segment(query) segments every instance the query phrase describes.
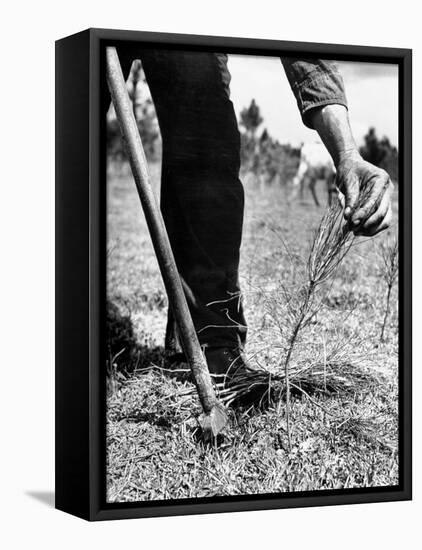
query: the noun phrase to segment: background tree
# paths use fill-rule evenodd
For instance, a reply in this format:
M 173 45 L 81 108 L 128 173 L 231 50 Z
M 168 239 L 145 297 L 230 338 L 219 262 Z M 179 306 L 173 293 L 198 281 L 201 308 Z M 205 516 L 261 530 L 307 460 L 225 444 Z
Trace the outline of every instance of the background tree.
M 240 119 L 239 123 L 246 131 L 251 137 L 254 137 L 258 128 L 263 121 L 263 117 L 261 116 L 261 112 L 259 107 L 253 98 L 249 107 L 243 109 L 240 114 Z
M 392 180 L 397 182 L 398 178 L 398 149 L 392 145 L 387 137 L 383 136 L 382 140 L 378 138 L 375 128 L 371 127 L 368 132 L 364 137 L 364 144 L 360 149 L 360 153 L 364 159 L 382 168 L 388 172 Z
M 247 106 L 240 112 L 239 119 L 239 127 L 241 131 L 241 159 L 242 171 L 251 173 L 261 183 L 272 183 L 277 181 L 281 184 L 285 184 L 295 176 L 298 166 L 300 154 L 300 150 L 294 148 L 288 144 L 284 145 L 272 137 L 267 128 L 264 128 L 260 136 L 258 130 L 264 121 L 260 108 L 253 98 L 248 108 Z
M 148 160 L 155 161 L 159 159 L 161 141 L 159 127 L 154 105 L 149 93 L 144 72 L 143 71 L 141 61 L 135 60 L 132 65 L 131 71 L 127 82 L 128 92 L 132 102 L 134 115 L 137 123 L 145 152 Z M 120 132 L 113 108 L 107 121 L 107 140 L 108 154 L 114 161 L 121 162 L 125 159 L 125 154 L 123 148 Z
M 135 60 L 133 63 L 131 73 L 131 89 L 129 93 L 130 97 L 132 101 L 134 115 L 136 120 L 138 121 L 138 117 L 137 112 L 138 104 L 139 84 L 142 80 L 142 66 L 140 60 Z

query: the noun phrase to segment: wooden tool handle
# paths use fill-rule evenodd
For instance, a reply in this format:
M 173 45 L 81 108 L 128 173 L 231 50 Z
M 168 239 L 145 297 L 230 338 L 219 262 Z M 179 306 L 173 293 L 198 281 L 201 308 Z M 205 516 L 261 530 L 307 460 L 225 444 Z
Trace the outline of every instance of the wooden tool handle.
M 135 182 L 144 212 L 171 308 L 178 327 L 182 346 L 191 370 L 204 412 L 202 423 L 203 428 L 207 435 L 215 436 L 227 424 L 227 419 L 224 409 L 217 399 L 213 387 L 207 365 L 198 340 L 184 293 L 164 222 L 161 212 L 151 186 L 144 150 L 125 83 L 116 49 L 112 47 L 106 47 L 107 79 L 117 119 L 119 124 Z

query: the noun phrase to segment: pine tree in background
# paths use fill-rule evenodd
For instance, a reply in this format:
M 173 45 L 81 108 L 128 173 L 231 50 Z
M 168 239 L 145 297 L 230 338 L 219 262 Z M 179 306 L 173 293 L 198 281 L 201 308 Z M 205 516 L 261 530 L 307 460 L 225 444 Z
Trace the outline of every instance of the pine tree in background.
M 375 128 L 371 127 L 368 132 L 364 137 L 364 144 L 360 149 L 360 153 L 365 160 L 387 171 L 393 181 L 398 182 L 398 149 L 392 145 L 387 137 L 380 139 L 377 136 Z
M 239 125 L 241 132 L 241 163 L 243 172 L 252 174 L 259 184 L 269 184 L 277 182 L 283 185 L 293 178 L 296 173 L 299 161 L 300 151 L 288 145 L 282 145 L 277 140 L 272 137 L 267 128 L 263 129 L 262 133 L 258 136 L 258 130 L 264 121 L 260 108 L 253 98 L 248 108 L 247 106 L 240 112 L 239 119 Z
M 249 107 L 243 109 L 240 114 L 240 119 L 239 123 L 251 137 L 254 137 L 259 126 L 263 121 L 263 120 L 259 106 L 256 103 L 253 98 Z
M 151 161 L 155 161 L 159 160 L 161 145 L 159 127 L 154 105 L 150 95 L 142 65 L 140 60 L 135 60 L 132 65 L 131 71 L 127 82 L 128 92 L 132 101 L 133 111 L 139 130 L 146 156 Z M 126 158 L 123 150 L 119 127 L 113 111 L 108 118 L 107 139 L 108 153 L 109 157 L 121 164 Z
M 140 60 L 135 60 L 133 63 L 130 77 L 132 86 L 130 92 L 129 92 L 132 102 L 134 115 L 136 120 L 138 121 L 138 112 L 137 114 L 138 100 L 139 84 L 142 80 L 142 66 Z

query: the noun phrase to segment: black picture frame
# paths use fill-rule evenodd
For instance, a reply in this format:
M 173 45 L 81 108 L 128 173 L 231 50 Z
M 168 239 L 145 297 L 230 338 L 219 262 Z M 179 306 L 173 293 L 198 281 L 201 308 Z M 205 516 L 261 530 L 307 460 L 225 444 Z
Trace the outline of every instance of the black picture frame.
M 88 520 L 98 520 L 329 505 L 406 500 L 412 498 L 411 338 L 412 321 L 411 238 L 412 92 L 412 51 L 408 49 L 312 43 L 98 29 L 89 29 L 56 42 L 56 508 Z M 399 174 L 401 183 L 399 193 L 399 239 L 400 265 L 399 290 L 399 485 L 394 487 L 336 490 L 267 495 L 258 495 L 116 504 L 107 504 L 105 498 L 105 374 L 102 367 L 105 309 L 105 202 L 104 122 L 99 115 L 104 72 L 102 51 L 105 45 L 114 45 L 128 41 L 135 41 L 149 46 L 245 54 L 277 56 L 281 53 L 333 59 L 399 64 Z

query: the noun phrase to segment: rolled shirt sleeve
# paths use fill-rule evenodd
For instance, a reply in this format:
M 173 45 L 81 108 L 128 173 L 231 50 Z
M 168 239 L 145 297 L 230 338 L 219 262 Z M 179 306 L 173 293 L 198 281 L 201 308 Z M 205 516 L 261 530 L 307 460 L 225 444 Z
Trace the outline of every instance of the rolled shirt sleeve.
M 281 60 L 292 90 L 295 96 L 302 119 L 306 126 L 313 129 L 313 127 L 310 120 L 312 109 L 331 104 L 341 104 L 347 108 L 347 102 L 343 80 L 336 63 L 317 59 L 308 59 L 286 58 L 282 57 Z

